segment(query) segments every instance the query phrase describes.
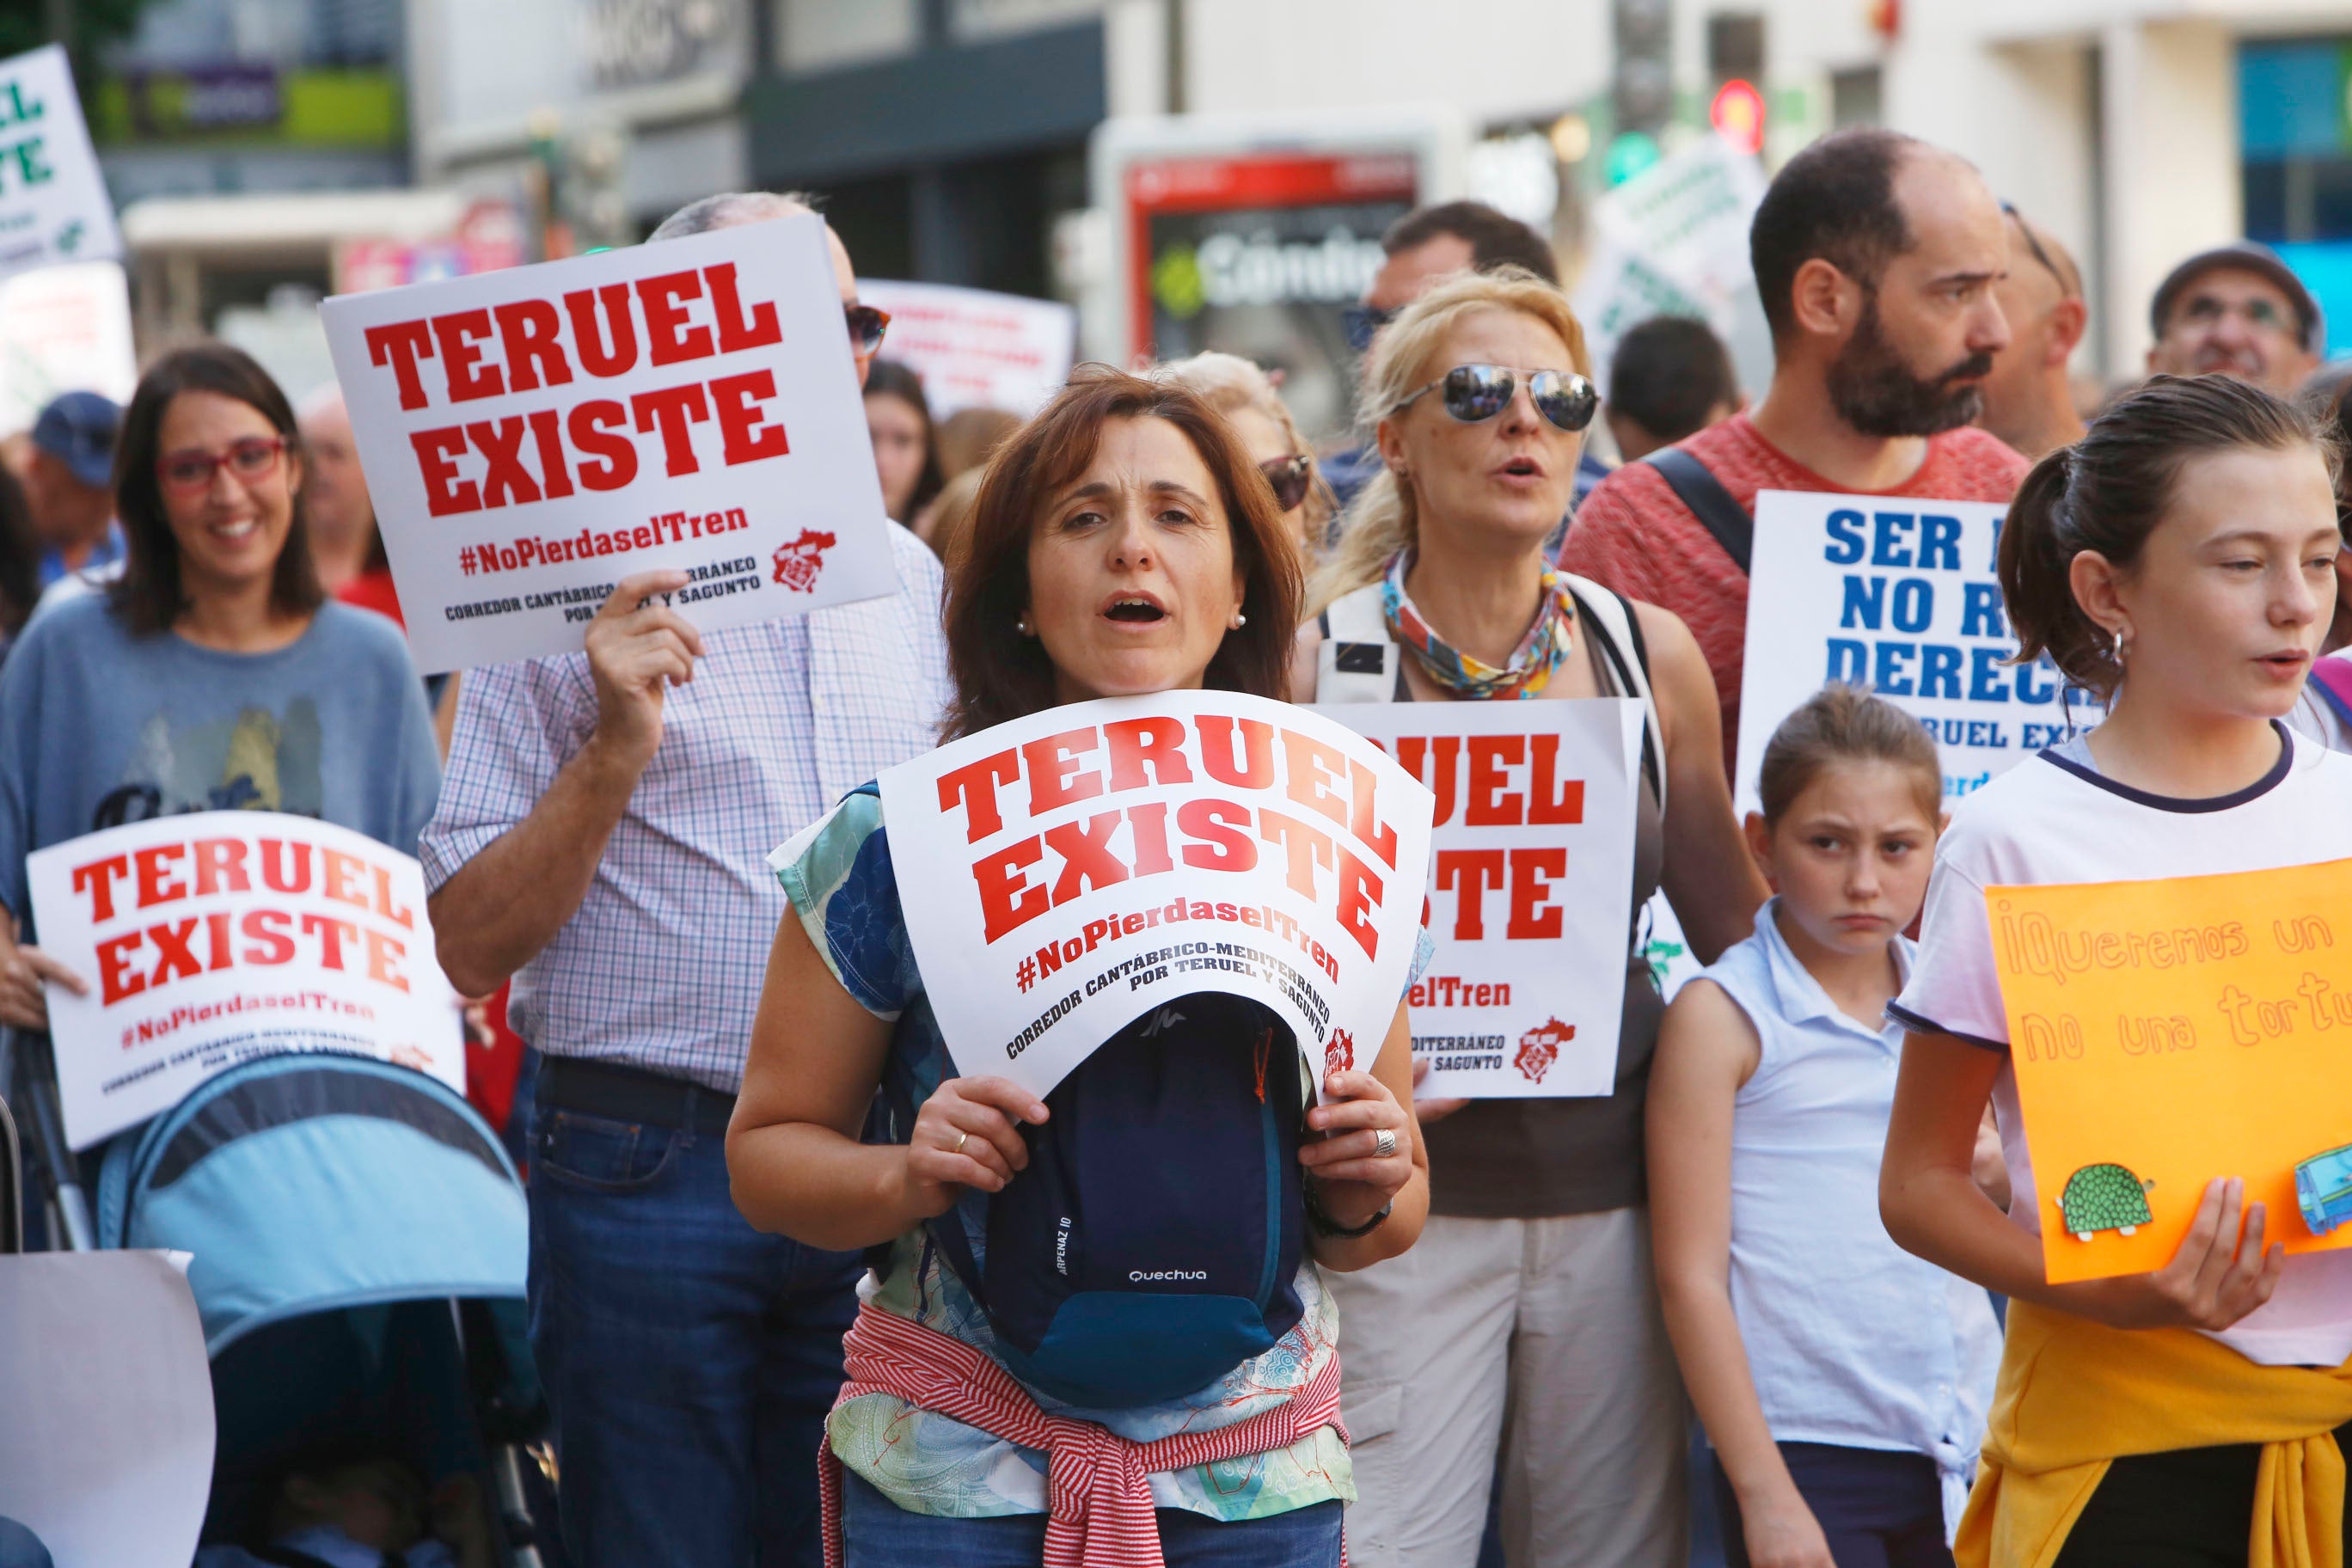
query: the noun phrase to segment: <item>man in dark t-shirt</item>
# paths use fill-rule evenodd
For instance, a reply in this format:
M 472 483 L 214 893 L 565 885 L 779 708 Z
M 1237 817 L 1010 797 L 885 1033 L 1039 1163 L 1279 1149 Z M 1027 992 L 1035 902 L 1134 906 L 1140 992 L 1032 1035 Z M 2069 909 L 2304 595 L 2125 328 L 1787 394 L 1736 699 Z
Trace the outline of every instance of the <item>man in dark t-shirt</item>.
M 1750 517 L 1759 489 L 1779 489 L 1942 500 L 2006 501 L 2026 471 L 2024 458 L 1970 423 L 1980 410 L 1982 384 L 2010 336 L 1993 289 L 2008 266 L 2009 244 L 2001 209 L 1976 170 L 1952 154 L 1896 132 L 1867 127 L 1827 135 L 1790 160 L 1769 187 L 1751 226 L 1751 262 L 1775 345 L 1775 371 L 1763 404 L 1679 442 Z M 1559 556 L 1562 566 L 1681 616 L 1704 651 L 1722 700 L 1725 765 L 1735 765 L 1748 582 L 1744 563 L 1734 562 L 1653 464 L 1634 461 L 1615 471 L 1578 510 Z

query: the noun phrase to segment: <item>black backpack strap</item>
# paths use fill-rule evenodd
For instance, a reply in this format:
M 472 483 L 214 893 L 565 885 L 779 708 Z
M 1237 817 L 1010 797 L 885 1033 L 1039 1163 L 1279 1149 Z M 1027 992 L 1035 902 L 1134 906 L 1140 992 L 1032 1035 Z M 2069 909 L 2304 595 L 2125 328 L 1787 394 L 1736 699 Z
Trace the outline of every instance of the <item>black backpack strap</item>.
M 1657 470 L 1683 503 L 1701 523 L 1744 575 L 1749 571 L 1753 535 L 1753 520 L 1701 460 L 1682 447 L 1669 446 L 1642 459 Z

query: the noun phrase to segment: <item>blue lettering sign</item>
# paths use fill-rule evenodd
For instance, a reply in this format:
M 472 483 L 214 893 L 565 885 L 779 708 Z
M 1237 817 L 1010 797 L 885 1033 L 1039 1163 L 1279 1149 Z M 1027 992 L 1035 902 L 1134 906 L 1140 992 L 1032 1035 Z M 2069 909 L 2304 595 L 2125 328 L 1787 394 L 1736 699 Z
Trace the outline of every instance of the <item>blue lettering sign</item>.
M 1864 553 L 1863 533 L 1864 519 L 1860 512 L 1850 509 L 1832 511 L 1825 521 L 1831 542 L 1824 549 L 1824 559 L 1834 564 L 1848 565 L 1859 563 Z
M 1871 564 L 1908 568 L 1914 564 L 1908 536 L 1916 522 L 1913 513 L 1883 511 L 1875 513 Z
M 1927 630 L 1933 617 L 1934 593 L 1931 582 L 1926 579 L 1907 578 L 1896 584 L 1894 600 L 1894 620 L 1898 630 L 1916 633 Z

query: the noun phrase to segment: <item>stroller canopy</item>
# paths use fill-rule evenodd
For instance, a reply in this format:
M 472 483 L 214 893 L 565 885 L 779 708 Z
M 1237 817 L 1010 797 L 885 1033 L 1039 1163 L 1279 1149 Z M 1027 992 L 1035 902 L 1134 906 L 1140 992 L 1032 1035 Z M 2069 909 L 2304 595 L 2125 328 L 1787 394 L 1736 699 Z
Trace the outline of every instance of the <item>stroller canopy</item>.
M 108 1152 L 100 1185 L 100 1245 L 185 1250 L 194 1256 L 187 1275 L 213 1357 L 252 1331 L 297 1315 L 365 1305 L 442 1298 L 523 1299 L 528 1258 L 526 1201 L 513 1167 L 494 1136 L 461 1098 L 424 1073 L 364 1058 L 324 1053 L 266 1057 L 217 1075 L 137 1133 L 119 1139 Z

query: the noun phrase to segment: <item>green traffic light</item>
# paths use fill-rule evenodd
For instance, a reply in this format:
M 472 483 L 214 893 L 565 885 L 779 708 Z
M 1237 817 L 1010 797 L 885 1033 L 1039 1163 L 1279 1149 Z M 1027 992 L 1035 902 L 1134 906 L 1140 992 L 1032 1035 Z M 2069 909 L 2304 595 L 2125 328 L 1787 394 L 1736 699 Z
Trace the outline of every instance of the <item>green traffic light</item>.
M 1613 138 L 1608 149 L 1605 161 L 1605 174 L 1608 184 L 1613 187 L 1630 180 L 1660 162 L 1662 153 L 1657 142 L 1651 135 L 1641 132 L 1625 132 Z

